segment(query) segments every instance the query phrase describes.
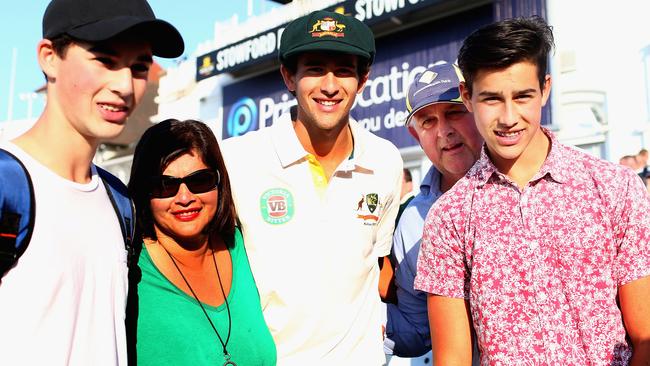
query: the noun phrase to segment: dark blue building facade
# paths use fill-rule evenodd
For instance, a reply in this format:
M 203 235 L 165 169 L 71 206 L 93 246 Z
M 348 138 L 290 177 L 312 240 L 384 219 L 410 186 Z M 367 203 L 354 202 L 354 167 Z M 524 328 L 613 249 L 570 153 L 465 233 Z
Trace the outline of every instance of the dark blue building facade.
M 391 141 L 399 148 L 414 146 L 418 143 L 411 137 L 403 126 L 406 115 L 405 96 L 407 87 L 417 74 L 433 63 L 442 61 L 455 62 L 457 53 L 465 37 L 477 28 L 495 21 L 512 17 L 538 15 L 546 18 L 546 0 L 459 1 L 427 0 L 349 0 L 341 3 L 334 7 L 353 15 L 367 23 L 376 34 L 377 55 L 366 87 L 358 97 L 350 114 L 355 120 L 374 133 Z M 277 49 L 273 50 L 270 45 L 268 54 L 258 56 L 258 60 L 232 61 L 219 72 L 232 72 L 241 77 L 223 88 L 223 138 L 241 135 L 253 130 L 269 126 L 295 103 L 293 96 L 286 90 L 276 64 L 272 64 L 277 56 Z M 216 74 L 217 63 L 224 60 L 225 50 L 217 50 L 197 58 L 197 81 Z M 272 41 L 281 34 L 282 26 L 257 39 L 253 37 L 247 42 Z M 266 63 L 269 72 L 260 74 L 257 66 Z M 550 106 L 547 104 L 543 121 L 550 121 Z

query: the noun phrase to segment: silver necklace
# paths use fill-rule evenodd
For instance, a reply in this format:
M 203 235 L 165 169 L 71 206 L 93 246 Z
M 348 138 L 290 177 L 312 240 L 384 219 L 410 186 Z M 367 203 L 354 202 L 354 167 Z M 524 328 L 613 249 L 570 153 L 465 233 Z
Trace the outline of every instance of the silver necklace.
M 200 307 L 209 323 L 217 336 L 222 348 L 225 361 L 223 366 L 237 366 L 235 362 L 231 360 L 231 356 L 226 349 L 230 338 L 232 321 L 229 306 L 222 283 L 218 267 L 215 258 L 214 251 L 212 251 L 212 257 L 214 266 L 216 270 L 221 291 L 226 305 L 228 317 L 228 332 L 225 343 L 222 339 L 204 307 L 195 292 L 192 288 L 173 257 L 162 244 L 161 246 L 170 258 L 172 262 L 188 287 L 190 291 Z

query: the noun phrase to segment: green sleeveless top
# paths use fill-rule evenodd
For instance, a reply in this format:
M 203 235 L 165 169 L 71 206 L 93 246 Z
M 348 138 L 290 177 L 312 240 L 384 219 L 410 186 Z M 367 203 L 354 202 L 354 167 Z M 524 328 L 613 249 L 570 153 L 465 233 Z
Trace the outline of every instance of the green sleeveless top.
M 144 245 L 138 262 L 142 272 L 142 278 L 138 286 L 139 306 L 139 313 L 137 325 L 137 356 L 139 365 L 222 365 L 224 361 L 222 346 L 214 331 L 194 298 L 181 291 L 156 268 Z M 232 321 L 231 333 L 227 348 L 233 362 L 240 366 L 276 365 L 276 350 L 274 342 L 263 318 L 258 291 L 252 275 L 240 230 L 236 229 L 234 248 L 229 248 L 233 269 L 233 275 L 231 289 L 227 297 L 230 308 Z M 203 304 L 224 343 L 228 334 L 228 317 L 225 303 L 217 307 Z

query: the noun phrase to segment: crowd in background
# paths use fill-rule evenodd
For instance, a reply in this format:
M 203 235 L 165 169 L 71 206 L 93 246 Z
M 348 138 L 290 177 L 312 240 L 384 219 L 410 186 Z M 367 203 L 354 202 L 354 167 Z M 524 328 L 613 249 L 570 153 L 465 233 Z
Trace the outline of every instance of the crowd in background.
M 619 164 L 630 167 L 631 169 L 635 171 L 644 182 L 650 192 L 650 173 L 648 165 L 648 149 L 643 148 L 635 155 L 625 155 L 619 159 Z

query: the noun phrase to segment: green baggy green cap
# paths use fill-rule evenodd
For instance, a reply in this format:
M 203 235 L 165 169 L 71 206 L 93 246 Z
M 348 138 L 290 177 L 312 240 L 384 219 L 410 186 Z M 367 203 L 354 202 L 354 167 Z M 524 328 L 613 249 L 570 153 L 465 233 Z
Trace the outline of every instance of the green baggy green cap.
M 328 11 L 320 10 L 298 18 L 290 23 L 282 33 L 279 55 L 280 61 L 284 64 L 290 59 L 301 53 L 310 52 L 335 52 L 356 55 L 366 59 L 371 65 L 375 55 L 375 44 L 374 35 L 368 26 L 354 17 Z

